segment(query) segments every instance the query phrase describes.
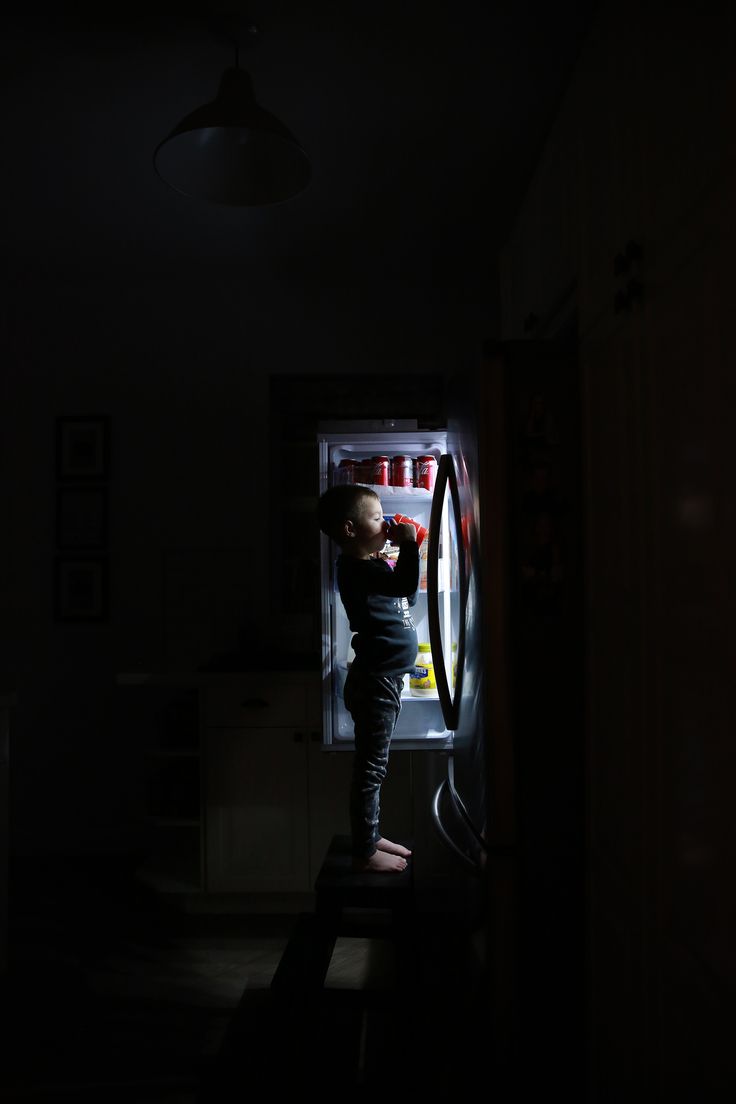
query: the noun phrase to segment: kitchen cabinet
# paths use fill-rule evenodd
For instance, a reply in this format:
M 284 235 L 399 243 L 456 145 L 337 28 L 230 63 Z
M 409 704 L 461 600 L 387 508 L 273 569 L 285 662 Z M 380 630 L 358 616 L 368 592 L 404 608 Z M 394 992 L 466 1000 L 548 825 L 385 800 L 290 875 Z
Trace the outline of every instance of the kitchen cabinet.
M 577 289 L 578 330 L 581 339 L 601 339 L 627 318 L 626 304 L 631 304 L 631 291 L 640 279 L 640 268 L 633 251 L 644 248 L 644 160 L 642 115 L 639 109 L 645 59 L 642 53 L 642 16 L 633 4 L 625 19 L 600 17 L 583 53 L 567 107 L 578 117 L 579 151 L 574 170 L 578 175 L 579 219 L 578 256 L 574 273 Z
M 119 675 L 115 711 L 119 740 L 138 761 L 138 768 L 134 775 L 134 805 L 140 839 L 141 860 L 139 875 L 162 892 L 199 893 L 204 887 L 203 819 L 201 784 L 201 726 L 198 688 L 182 680 L 162 678 L 141 673 Z
M 730 807 L 736 760 L 732 742 L 734 589 L 728 581 L 736 547 L 731 481 L 729 412 L 736 408 L 732 366 L 736 352 L 730 317 L 735 284 L 732 261 L 736 232 L 732 201 L 736 175 L 732 166 L 650 251 L 643 300 L 605 339 L 583 342 L 580 347 L 587 440 L 587 587 L 589 599 L 589 855 L 593 941 L 590 978 L 596 997 L 591 1018 L 593 1043 L 600 1068 L 616 1068 L 615 1097 L 629 1096 L 632 1084 L 643 1084 L 665 1095 L 717 1094 L 734 1075 L 731 1046 L 724 1038 L 718 985 L 736 981 L 728 931 L 735 895 L 721 890 L 736 859 Z
M 243 676 L 227 685 L 211 686 L 204 690 L 206 729 L 206 788 L 207 890 L 221 892 L 310 892 L 333 835 L 349 833 L 348 796 L 353 757 L 350 751 L 325 752 L 322 745 L 320 684 L 318 674 L 262 674 Z M 383 787 L 382 805 L 386 821 L 398 837 L 412 835 L 411 768 L 408 753 L 392 753 L 389 777 Z
M 143 856 L 139 874 L 160 891 L 187 894 L 214 892 L 289 892 L 310 890 L 308 739 L 310 728 L 319 737 L 320 713 L 318 676 L 302 672 L 214 673 L 127 673 L 118 676 L 117 717 L 121 738 L 137 750 L 140 759 L 137 806 Z
M 307 767 L 307 741 L 304 732 L 290 728 L 267 728 L 209 727 L 207 733 L 206 820 L 207 862 L 207 890 L 223 892 L 306 891 L 310 890 Z
M 221 892 L 306 892 L 310 890 L 308 774 L 309 730 L 318 730 L 321 716 L 309 684 L 318 676 L 299 672 L 259 672 L 218 679 L 203 688 L 206 757 L 205 784 L 207 890 Z
M 546 336 L 568 303 L 577 262 L 579 226 L 579 124 L 576 116 L 561 115 L 555 122 L 545 144 L 545 153 L 532 177 L 522 208 L 518 213 L 500 258 L 499 276 L 505 337 L 519 339 Z
M 160 891 L 185 894 L 281 894 L 310 892 L 333 835 L 349 833 L 348 796 L 353 757 L 350 750 L 328 751 L 323 748 L 321 725 L 321 683 L 317 671 L 282 672 L 147 674 L 120 675 L 117 713 L 122 735 L 139 749 L 141 763 L 138 807 L 144 855 L 139 874 Z M 414 798 L 416 767 L 410 752 L 392 751 L 388 777 L 382 789 L 382 823 L 393 838 L 414 838 L 416 807 L 421 823 L 428 822 L 429 797 Z
M 574 309 L 580 336 L 614 329 L 625 317 L 625 305 L 640 281 L 640 263 L 631 251 L 642 248 L 647 210 L 645 154 L 649 137 L 639 105 L 647 86 L 647 34 L 640 12 L 633 7 L 626 20 L 596 19 L 530 180 L 529 187 L 501 254 L 499 270 L 502 296 L 503 335 L 506 339 L 547 338 L 556 333 Z

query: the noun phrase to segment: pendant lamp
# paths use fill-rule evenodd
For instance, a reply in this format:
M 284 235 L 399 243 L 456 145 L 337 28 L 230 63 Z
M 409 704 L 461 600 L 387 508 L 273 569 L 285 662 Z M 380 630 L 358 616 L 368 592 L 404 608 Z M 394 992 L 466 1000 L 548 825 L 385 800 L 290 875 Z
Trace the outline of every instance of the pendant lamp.
M 224 71 L 216 98 L 186 115 L 158 145 L 154 153 L 154 167 L 161 179 L 181 194 L 229 206 L 264 206 L 282 202 L 295 196 L 306 188 L 311 172 L 309 160 L 303 148 L 283 123 L 257 103 L 249 74 L 239 68 L 236 49 L 236 65 Z

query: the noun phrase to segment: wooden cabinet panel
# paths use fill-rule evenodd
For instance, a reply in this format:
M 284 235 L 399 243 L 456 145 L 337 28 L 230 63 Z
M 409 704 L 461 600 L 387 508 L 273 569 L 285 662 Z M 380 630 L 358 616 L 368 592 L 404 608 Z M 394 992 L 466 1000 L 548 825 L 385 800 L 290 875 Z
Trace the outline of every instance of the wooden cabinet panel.
M 736 225 L 731 201 L 736 177 L 731 169 L 695 208 L 682 212 L 677 228 L 651 259 L 651 278 L 642 307 L 601 340 L 583 342 L 582 355 L 586 385 L 589 651 L 591 972 L 594 1014 L 591 1041 L 598 1086 L 611 1083 L 609 1064 L 615 1057 L 621 1086 L 649 1085 L 652 1092 L 693 1091 L 705 1069 L 704 1087 L 726 1084 L 731 1058 L 723 1047 L 721 985 L 736 981 L 729 919 L 736 905 L 728 872 L 736 861 L 736 832 L 730 810 L 736 757 L 730 735 L 736 710 L 733 588 L 729 576 L 736 552 L 736 516 L 731 504 L 732 472 L 730 414 L 736 407 L 736 387 L 731 369 L 736 350 L 729 319 L 736 283 L 732 264 Z
M 305 783 L 307 768 L 307 740 L 290 729 L 210 729 L 207 734 L 207 772 L 206 781 L 207 827 L 206 831 L 207 889 L 211 891 L 305 891 L 309 889 L 309 852 L 307 787 Z
M 321 726 L 321 687 L 316 672 L 261 672 L 234 676 L 119 676 L 125 688 L 117 711 L 122 739 L 133 732 L 141 748 L 141 819 L 145 822 L 150 851 L 145 874 L 158 889 L 173 892 L 310 892 L 333 835 L 349 833 L 348 802 L 353 752 L 323 752 Z M 382 796 L 382 825 L 397 838 L 413 836 L 413 797 L 410 753 L 393 752 Z
M 138 774 L 129 781 L 139 811 L 141 862 L 138 873 L 142 879 L 163 892 L 199 893 L 203 887 L 200 724 L 199 695 L 197 687 L 146 675 L 121 675 L 115 701 L 115 724 L 120 740 L 138 752 Z
M 736 512 L 732 503 L 734 466 L 731 421 L 736 404 L 733 368 L 736 346 L 730 319 L 736 288 L 733 254 L 736 243 L 736 221 L 729 198 L 736 186 L 736 173 L 721 190 L 721 208 L 713 195 L 703 209 L 704 226 L 718 213 L 719 236 L 710 236 L 649 306 L 650 404 L 657 412 L 652 461 L 657 528 L 653 534 L 656 574 L 652 648 L 658 659 L 657 716 L 661 821 L 658 922 L 671 944 L 667 961 L 679 971 L 690 961 L 703 971 L 700 987 L 736 985 L 736 955 L 733 950 L 732 925 L 736 899 L 731 873 L 736 863 L 736 829 L 732 812 L 736 757 L 733 734 L 736 711 L 736 640 L 733 629 L 736 615 L 736 592 L 732 580 L 736 551 Z M 717 1006 L 717 992 L 698 996 L 707 1005 Z M 684 1006 L 677 1014 L 686 1020 Z
M 206 826 L 207 888 L 211 891 L 267 892 L 307 891 L 311 888 L 310 865 L 309 777 L 308 772 L 310 735 L 321 736 L 317 677 L 303 672 L 255 672 L 206 687 L 205 713 L 207 730 Z
M 642 163 L 641 112 L 638 96 L 641 79 L 641 47 L 637 13 L 633 11 L 623 22 L 608 14 L 592 37 L 581 63 L 579 78 L 580 101 L 577 106 L 580 127 L 579 192 L 580 201 L 579 320 L 580 334 L 585 336 L 604 322 L 607 329 L 620 320 L 614 306 L 617 293 L 626 293 L 629 279 L 637 275 L 634 269 L 616 272 L 616 258 L 624 254 L 630 240 L 642 245 Z
M 579 132 L 576 117 L 564 116 L 555 123 L 545 147 L 545 154 L 534 176 L 501 258 L 500 272 L 504 319 L 503 336 L 507 339 L 535 337 L 555 326 L 555 320 L 571 288 L 576 273 L 579 229 L 578 210 L 578 180 Z
M 732 5 L 706 6 L 698 17 L 690 5 L 669 5 L 664 19 L 656 7 L 641 5 L 643 59 L 640 102 L 635 115 L 641 120 L 645 165 L 646 230 L 655 244 L 676 234 L 684 214 L 701 201 L 728 156 L 732 156 L 736 139 L 733 121 L 736 75 L 733 62 L 736 19 Z
M 282 727 L 288 725 L 306 725 L 308 721 L 308 685 L 303 675 L 283 673 L 263 672 L 240 678 L 235 682 L 222 685 L 209 686 L 205 689 L 207 725 L 217 727 Z
M 334 834 L 350 835 L 349 808 L 349 791 L 354 755 L 352 751 L 325 751 L 321 745 L 321 733 L 319 742 L 310 740 L 308 771 L 309 799 L 310 875 L 310 885 L 313 885 Z
M 539 253 L 537 237 L 539 228 L 538 191 L 532 187 L 520 211 L 501 259 L 501 288 L 504 316 L 504 336 L 508 339 L 522 338 L 527 335 L 530 315 L 539 316 L 542 310 L 541 275 L 539 271 Z

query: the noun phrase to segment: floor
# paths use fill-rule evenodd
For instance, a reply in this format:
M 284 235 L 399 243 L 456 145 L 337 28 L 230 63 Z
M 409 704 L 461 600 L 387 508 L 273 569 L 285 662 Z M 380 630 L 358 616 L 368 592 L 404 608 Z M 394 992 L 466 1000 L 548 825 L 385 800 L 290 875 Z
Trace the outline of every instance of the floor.
M 50 1101 L 60 1099 L 187 1103 L 194 1101 L 203 1075 L 216 1054 L 225 1031 L 245 988 L 266 990 L 288 936 L 291 917 L 190 916 L 149 889 L 125 865 L 93 868 L 84 863 L 57 864 L 11 877 L 10 966 L 2 991 L 10 1030 L 0 1081 L 2 1099 Z
M 259 1087 L 310 1087 L 323 1091 L 378 1086 L 388 1075 L 394 1087 L 458 1085 L 458 1051 L 470 1041 L 466 1028 L 458 1039 L 456 1009 L 468 1010 L 468 942 L 447 918 L 428 913 L 419 919 L 414 945 L 417 951 L 412 985 L 400 984 L 396 945 L 384 917 L 357 917 L 337 941 L 322 990 L 273 992 L 269 985 L 298 918 L 293 915 L 216 915 L 183 911 L 140 882 L 132 869 L 57 863 L 42 870 L 19 872 L 11 880 L 10 966 L 1 988 L 6 1027 L 0 1090 L 2 1100 L 154 1104 L 223 1104 Z M 435 1047 L 431 1037 L 439 1035 L 444 1044 Z

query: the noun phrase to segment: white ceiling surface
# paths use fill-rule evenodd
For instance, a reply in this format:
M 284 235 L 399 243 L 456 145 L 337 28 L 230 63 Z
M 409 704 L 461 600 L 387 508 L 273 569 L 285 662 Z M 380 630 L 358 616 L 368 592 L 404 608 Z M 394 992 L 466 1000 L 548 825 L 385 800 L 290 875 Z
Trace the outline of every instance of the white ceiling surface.
M 196 17 L 127 15 L 93 20 L 80 16 L 3 17 L 3 37 L 6 251 L 11 271 L 81 274 L 113 268 L 181 276 L 194 269 L 332 282 L 384 279 L 458 287 L 489 278 L 493 246 L 504 238 L 589 22 L 591 4 L 572 0 L 535 5 L 518 1 L 499 5 L 447 4 L 445 17 L 421 23 L 402 5 L 383 21 L 369 5 L 264 3 L 255 14 L 262 33 L 255 46 L 241 50 L 241 66 L 251 71 L 258 100 L 292 130 L 310 155 L 314 175 L 304 194 L 268 209 L 229 209 L 179 196 L 154 174 L 153 148 L 184 114 L 214 97 L 222 70 L 233 62 L 233 50 L 224 36 Z

